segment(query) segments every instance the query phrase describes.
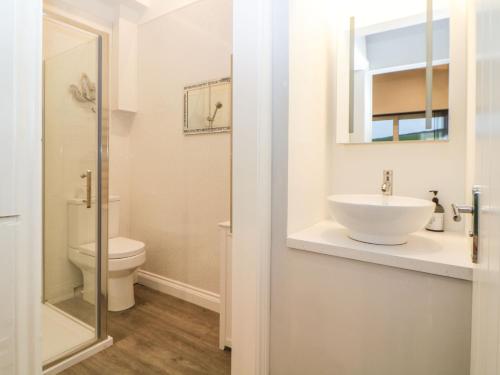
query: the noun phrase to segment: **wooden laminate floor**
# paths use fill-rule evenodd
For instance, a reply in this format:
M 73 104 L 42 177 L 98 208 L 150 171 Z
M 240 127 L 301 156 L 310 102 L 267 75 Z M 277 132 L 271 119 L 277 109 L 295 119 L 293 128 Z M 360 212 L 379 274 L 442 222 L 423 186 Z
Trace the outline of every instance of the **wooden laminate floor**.
M 155 291 L 140 285 L 135 285 L 136 306 L 123 312 L 109 312 L 108 331 L 114 340 L 113 346 L 78 364 L 61 373 L 66 375 L 147 374 L 196 375 L 207 374 L 213 375 L 224 374 L 230 375 L 230 351 L 221 351 L 218 346 L 219 315 L 213 312 L 170 296 Z M 70 310 L 86 310 L 82 307 L 67 301 L 64 305 L 58 304 L 59 307 L 69 312 L 76 312 Z

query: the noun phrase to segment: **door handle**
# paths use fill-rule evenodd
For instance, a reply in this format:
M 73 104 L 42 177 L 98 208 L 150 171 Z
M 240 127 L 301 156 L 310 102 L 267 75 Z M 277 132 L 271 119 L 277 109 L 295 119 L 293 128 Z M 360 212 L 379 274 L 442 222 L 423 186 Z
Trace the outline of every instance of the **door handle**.
M 480 201 L 480 191 L 478 187 L 474 187 L 472 191 L 473 197 L 473 205 L 460 205 L 452 204 L 453 216 L 453 220 L 457 222 L 461 222 L 462 218 L 461 214 L 472 214 L 473 218 L 473 228 L 469 235 L 473 238 L 472 260 L 473 264 L 478 262 L 479 248 L 479 223 Z
M 469 205 L 460 205 L 452 204 L 453 218 L 454 222 L 459 222 L 463 219 L 462 218 L 461 214 L 464 213 L 470 214 L 474 214 L 474 207 Z
M 81 174 L 80 176 L 83 180 L 84 177 L 86 180 L 86 200 L 85 200 L 87 208 L 91 208 L 92 185 L 92 174 L 91 170 L 87 170 L 86 173 Z
M 480 197 L 480 190 L 476 186 L 473 190 L 473 229 L 472 234 L 473 240 L 472 263 L 478 263 L 479 247 L 479 231 Z

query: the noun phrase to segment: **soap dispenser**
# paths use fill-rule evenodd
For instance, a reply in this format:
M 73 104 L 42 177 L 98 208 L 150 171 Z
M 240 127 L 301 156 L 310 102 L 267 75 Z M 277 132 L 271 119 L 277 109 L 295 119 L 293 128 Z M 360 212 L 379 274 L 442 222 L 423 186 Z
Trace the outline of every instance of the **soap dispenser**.
M 434 194 L 434 196 L 432 200 L 435 204 L 435 209 L 433 214 L 429 222 L 426 227 L 427 230 L 437 232 L 444 232 L 444 210 L 443 206 L 439 202 L 439 200 L 437 196 L 438 192 L 437 190 L 432 190 L 428 191 Z

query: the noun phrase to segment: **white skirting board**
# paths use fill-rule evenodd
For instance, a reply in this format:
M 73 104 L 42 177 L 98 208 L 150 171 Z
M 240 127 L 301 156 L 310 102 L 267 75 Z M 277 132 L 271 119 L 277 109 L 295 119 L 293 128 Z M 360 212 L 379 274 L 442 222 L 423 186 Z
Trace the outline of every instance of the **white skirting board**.
M 109 347 L 113 345 L 113 338 L 109 336 L 106 340 L 100 342 L 70 357 L 43 371 L 43 375 L 54 375 L 59 373 L 70 367 L 79 363 L 88 358 Z
M 137 281 L 140 284 L 161 292 L 178 298 L 205 308 L 215 312 L 219 312 L 220 304 L 220 298 L 219 294 L 215 293 L 196 287 L 143 270 L 139 270 Z

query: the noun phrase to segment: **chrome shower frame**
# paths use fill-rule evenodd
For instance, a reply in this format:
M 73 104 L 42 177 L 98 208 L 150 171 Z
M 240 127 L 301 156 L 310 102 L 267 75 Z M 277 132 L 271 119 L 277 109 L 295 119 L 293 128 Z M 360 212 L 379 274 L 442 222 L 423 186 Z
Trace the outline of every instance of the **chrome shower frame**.
M 109 170 L 109 55 L 110 37 L 108 33 L 56 13 L 44 8 L 44 17 L 83 31 L 96 35 L 98 39 L 98 63 L 97 102 L 98 134 L 97 165 L 97 187 L 98 191 L 97 198 L 97 235 L 96 239 L 97 245 L 96 268 L 96 316 L 95 339 L 67 353 L 56 360 L 43 366 L 44 370 L 52 367 L 85 350 L 108 339 L 107 319 L 108 307 L 107 284 L 108 262 L 108 224 Z

